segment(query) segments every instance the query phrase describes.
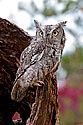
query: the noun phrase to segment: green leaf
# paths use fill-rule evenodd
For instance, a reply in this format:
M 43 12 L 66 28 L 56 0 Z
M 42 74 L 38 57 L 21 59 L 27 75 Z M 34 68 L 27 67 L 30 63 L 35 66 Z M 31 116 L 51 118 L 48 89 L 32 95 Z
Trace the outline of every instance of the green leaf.
M 45 8 L 42 12 L 43 15 L 47 17 L 51 16 L 56 15 L 56 11 L 52 8 Z

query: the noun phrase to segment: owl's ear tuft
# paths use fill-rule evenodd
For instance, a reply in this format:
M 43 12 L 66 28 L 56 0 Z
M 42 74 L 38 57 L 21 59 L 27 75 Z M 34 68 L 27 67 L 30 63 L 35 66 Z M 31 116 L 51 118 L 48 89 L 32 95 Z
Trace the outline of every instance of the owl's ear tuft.
M 36 20 L 34 20 L 34 21 L 36 28 L 40 28 L 40 25 L 38 21 Z
M 61 22 L 58 24 L 62 27 L 66 26 L 67 21 L 63 21 L 65 22 Z

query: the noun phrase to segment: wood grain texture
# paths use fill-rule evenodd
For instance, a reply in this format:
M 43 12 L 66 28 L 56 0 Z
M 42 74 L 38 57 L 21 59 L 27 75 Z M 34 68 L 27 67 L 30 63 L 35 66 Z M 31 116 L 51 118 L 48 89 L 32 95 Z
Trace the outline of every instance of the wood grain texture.
M 35 102 L 33 104 L 31 114 L 29 119 L 27 120 L 26 125 L 59 125 L 59 115 L 58 104 L 58 100 L 57 87 L 57 83 L 56 76 L 54 80 L 54 78 L 51 78 L 50 74 L 48 74 L 45 79 L 45 85 L 42 87 L 37 89 L 36 94 Z
M 11 90 L 13 86 L 13 82 L 15 78 L 16 72 L 19 65 L 19 60 L 21 52 L 25 49 L 24 48 L 30 44 L 31 38 L 28 34 L 28 33 L 25 32 L 14 24 L 10 23 L 8 20 L 0 18 L 0 125 L 9 125 L 12 123 L 11 119 L 12 121 L 12 116 L 15 110 L 16 110 L 17 104 L 13 101 L 11 99 Z

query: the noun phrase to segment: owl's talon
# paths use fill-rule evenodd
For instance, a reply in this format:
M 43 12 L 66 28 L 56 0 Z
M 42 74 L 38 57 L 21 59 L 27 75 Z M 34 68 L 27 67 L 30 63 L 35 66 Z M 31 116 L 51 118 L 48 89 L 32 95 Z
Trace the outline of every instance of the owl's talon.
M 35 84 L 35 85 L 40 87 L 41 85 L 38 83 Z
M 44 82 L 42 81 L 38 81 L 39 84 L 44 85 Z
M 40 86 L 44 85 L 44 82 L 42 81 L 38 81 L 32 84 L 35 86 Z

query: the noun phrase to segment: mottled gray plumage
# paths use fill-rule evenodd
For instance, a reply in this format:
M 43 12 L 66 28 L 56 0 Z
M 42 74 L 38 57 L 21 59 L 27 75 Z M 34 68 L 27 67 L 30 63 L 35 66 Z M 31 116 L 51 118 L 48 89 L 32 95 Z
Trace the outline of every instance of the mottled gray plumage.
M 11 98 L 19 102 L 20 101 L 25 97 L 28 90 L 28 87 L 35 86 L 42 86 L 40 85 L 44 84 L 44 80 L 45 76 L 49 73 L 55 73 L 59 65 L 61 59 L 62 53 L 65 43 L 65 35 L 63 27 L 65 26 L 66 22 L 61 22 L 56 25 L 41 25 L 36 21 L 34 21 L 36 26 L 36 35 L 37 36 L 33 37 L 31 44 L 26 48 L 25 49 L 22 53 L 20 57 L 20 65 L 18 69 L 16 74 L 16 78 L 14 82 L 14 86 L 11 93 Z

